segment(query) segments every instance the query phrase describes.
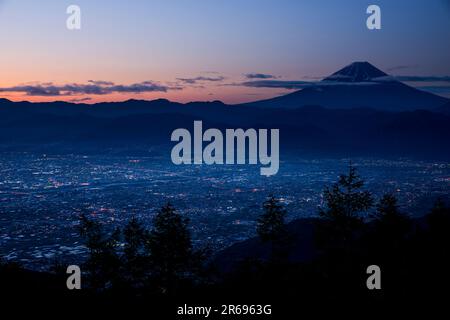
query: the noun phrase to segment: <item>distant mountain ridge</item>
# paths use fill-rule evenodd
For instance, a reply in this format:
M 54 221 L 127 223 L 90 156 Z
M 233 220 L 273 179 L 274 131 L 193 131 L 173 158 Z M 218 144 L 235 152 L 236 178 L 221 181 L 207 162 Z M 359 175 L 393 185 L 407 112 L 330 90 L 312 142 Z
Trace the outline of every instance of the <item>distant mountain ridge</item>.
M 286 95 L 264 100 L 242 104 L 247 106 L 269 108 L 283 108 L 292 109 L 310 105 L 316 105 L 329 108 L 351 109 L 354 108 L 369 108 L 380 110 L 396 112 L 418 110 L 416 109 L 432 110 L 441 106 L 449 102 L 449 99 L 427 92 L 416 89 L 405 84 L 388 75 L 367 62 L 354 62 L 320 81 L 305 88 Z
M 450 100 L 415 89 L 393 79 L 366 62 L 353 64 L 340 70 L 316 85 L 281 97 L 242 105 L 227 105 L 220 101 L 178 103 L 163 99 L 149 101 L 132 99 L 122 102 L 105 102 L 93 104 L 78 104 L 58 101 L 48 103 L 12 102 L 6 99 L 0 99 L 0 151 L 11 150 L 38 150 L 51 149 L 57 152 L 102 152 L 106 150 L 148 150 L 152 149 L 164 150 L 158 146 L 171 147 L 170 134 L 176 128 L 192 129 L 194 120 L 203 120 L 204 128 L 211 127 L 223 130 L 227 128 L 276 128 L 280 130 L 280 152 L 316 156 L 402 156 L 450 160 L 448 144 L 450 140 Z
M 437 112 L 442 113 L 448 115 L 450 115 L 450 101 L 444 105 L 441 106 L 434 110 Z
M 294 109 L 260 108 L 256 109 L 245 106 L 231 106 L 218 102 L 197 102 L 186 104 L 175 103 L 165 100 L 145 101 L 133 100 L 119 103 L 102 103 L 94 105 L 79 105 L 62 102 L 46 103 L 19 103 L 7 102 L 0 103 L 0 152 L 5 150 L 51 152 L 104 152 L 104 150 L 122 150 L 127 153 L 144 150 L 157 149 L 165 155 L 170 154 L 166 149 L 174 145 L 170 140 L 171 132 L 177 128 L 186 128 L 191 131 L 194 120 L 202 120 L 204 128 L 216 128 L 223 130 L 230 128 L 276 128 L 280 130 L 280 150 L 282 158 L 286 152 L 303 156 L 324 157 L 337 156 L 406 156 L 433 159 L 450 159 L 450 150 L 447 145 L 450 140 L 450 116 L 442 113 L 421 110 L 402 112 L 391 112 L 369 109 L 329 109 L 318 106 L 308 106 Z

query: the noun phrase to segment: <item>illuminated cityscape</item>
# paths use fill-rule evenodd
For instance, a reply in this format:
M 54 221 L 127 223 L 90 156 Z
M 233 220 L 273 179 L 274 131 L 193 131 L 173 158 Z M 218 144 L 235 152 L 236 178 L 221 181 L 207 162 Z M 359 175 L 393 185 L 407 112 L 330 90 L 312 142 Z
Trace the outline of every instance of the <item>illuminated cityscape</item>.
M 34 268 L 47 268 L 60 259 L 76 259 L 85 252 L 76 229 L 80 213 L 86 213 L 110 227 L 122 225 L 132 217 L 136 217 L 149 227 L 157 209 L 169 201 L 183 214 L 188 217 L 195 244 L 200 247 L 209 246 L 215 251 L 255 235 L 256 217 L 261 213 L 261 206 L 266 197 L 272 194 L 280 198 L 288 210 L 288 220 L 317 215 L 317 207 L 321 205 L 321 191 L 336 180 L 339 174 L 346 172 L 350 159 L 308 160 L 295 158 L 282 160 L 279 173 L 271 177 L 260 176 L 257 166 L 175 166 L 168 159 L 144 157 L 60 155 L 11 154 L 3 156 L 0 171 L 0 246 L 4 257 Z M 367 188 L 373 191 L 377 198 L 384 193 L 396 193 L 403 211 L 413 215 L 422 215 L 437 197 L 447 197 L 450 183 L 450 163 L 426 162 L 408 160 L 351 159 L 367 182 Z

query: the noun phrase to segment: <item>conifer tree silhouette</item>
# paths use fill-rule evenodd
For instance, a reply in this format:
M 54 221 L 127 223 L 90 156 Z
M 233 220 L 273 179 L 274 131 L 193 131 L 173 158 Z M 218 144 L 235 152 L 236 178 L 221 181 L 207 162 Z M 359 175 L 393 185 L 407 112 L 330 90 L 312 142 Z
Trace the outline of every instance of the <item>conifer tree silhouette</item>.
M 325 201 L 325 207 L 319 208 L 319 214 L 323 222 L 322 227 L 318 235 L 320 245 L 339 247 L 347 247 L 350 243 L 354 235 L 355 231 L 363 225 L 363 218 L 362 214 L 371 208 L 373 204 L 373 199 L 370 192 L 362 189 L 364 185 L 364 180 L 358 175 L 355 167 L 350 163 L 347 175 L 341 175 L 336 183 L 331 187 L 326 187 L 323 193 L 323 197 Z
M 435 203 L 433 207 L 429 213 L 426 217 L 430 232 L 434 241 L 438 242 L 442 242 L 444 241 L 448 243 L 450 240 L 450 207 L 447 207 L 441 198 L 438 198 Z
M 86 246 L 89 252 L 89 256 L 85 264 L 86 269 L 88 272 L 88 278 L 92 288 L 98 290 L 109 288 L 114 285 L 120 283 L 120 269 L 121 265 L 120 258 L 117 252 L 117 248 L 119 244 L 120 234 L 120 229 L 115 229 L 111 235 L 106 234 L 99 222 L 88 219 L 83 213 L 80 217 L 80 224 L 78 228 L 80 235 L 86 239 Z
M 286 210 L 274 196 L 270 196 L 263 204 L 264 212 L 257 220 L 257 232 L 260 238 L 264 241 L 274 241 L 279 239 L 284 236 L 286 231 L 285 226 L 286 228 L 285 222 Z
M 149 239 L 149 233 L 137 219 L 133 217 L 123 229 L 124 246 L 123 253 L 123 259 L 124 276 L 126 279 L 128 284 L 134 287 L 140 287 L 145 285 L 146 279 L 149 275 L 149 266 L 150 254 L 147 248 L 147 243 Z
M 150 232 L 148 246 L 151 253 L 151 262 L 153 275 L 153 279 L 161 288 L 165 292 L 173 293 L 176 288 L 179 281 L 191 275 L 190 272 L 194 257 L 190 233 L 188 229 L 188 219 L 181 216 L 169 202 L 159 210 L 153 221 L 153 228 Z
M 411 228 L 411 220 L 406 214 L 401 213 L 397 204 L 397 200 L 395 196 L 391 194 L 385 194 L 378 203 L 376 213 L 371 216 L 374 218 L 374 227 L 379 236 L 377 240 L 385 249 L 395 249 L 405 241 Z

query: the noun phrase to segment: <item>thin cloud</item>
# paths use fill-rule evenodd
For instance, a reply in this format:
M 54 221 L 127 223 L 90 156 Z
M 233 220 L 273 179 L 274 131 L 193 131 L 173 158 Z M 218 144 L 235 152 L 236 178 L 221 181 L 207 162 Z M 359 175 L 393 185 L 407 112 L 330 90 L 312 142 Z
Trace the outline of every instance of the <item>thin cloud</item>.
M 104 95 L 114 93 L 137 93 L 135 94 L 150 92 L 166 92 L 169 90 L 181 90 L 182 88 L 178 86 L 173 87 L 159 84 L 151 81 L 144 81 L 144 82 L 127 85 L 116 84 L 106 81 L 97 81 L 89 80 L 87 84 L 77 84 L 77 83 L 62 85 L 45 84 L 27 85 L 22 85 L 10 87 L 4 87 L 0 88 L 0 92 L 17 92 L 24 93 L 29 96 L 60 96 L 83 95 L 87 94 L 90 95 Z
M 400 81 L 409 82 L 450 82 L 450 76 L 395 76 L 396 79 Z
M 332 86 L 355 85 L 376 85 L 382 83 L 382 78 L 380 81 L 364 82 L 355 82 L 323 81 L 317 81 L 313 82 L 305 81 L 294 81 L 272 80 L 266 80 L 250 81 L 246 82 L 229 84 L 229 85 L 250 87 L 253 88 L 277 88 L 293 90 L 298 89 L 302 89 L 313 86 L 317 87 Z
M 385 69 L 389 72 L 393 71 L 409 69 L 413 68 L 417 68 L 417 65 L 399 65 L 395 66 L 392 66 L 392 67 Z
M 271 80 L 260 80 L 258 81 L 252 81 L 244 82 L 237 85 L 239 85 L 247 87 L 258 88 L 274 88 L 295 89 L 302 89 L 308 86 L 310 86 L 314 84 L 313 82 L 301 81 L 293 81 Z
M 195 84 L 198 82 L 220 82 L 226 79 L 222 76 L 213 77 L 197 76 L 199 77 L 191 78 L 177 78 L 177 80 L 187 84 Z
M 88 80 L 88 82 L 96 85 L 103 86 L 111 86 L 115 84 L 114 82 L 98 80 Z
M 277 78 L 273 75 L 261 73 L 249 73 L 244 75 L 247 79 L 272 79 Z
M 85 98 L 81 98 L 77 99 L 79 98 L 69 100 L 69 102 L 80 103 L 80 102 L 84 102 L 92 100 L 92 98 L 90 97 L 83 97 Z
M 307 87 L 314 86 L 348 85 L 374 85 L 385 82 L 399 81 L 408 82 L 421 82 L 425 83 L 430 82 L 450 82 L 450 76 L 385 76 L 374 78 L 370 81 L 364 82 L 329 81 L 318 81 L 274 80 L 262 80 L 248 81 L 240 83 L 227 84 L 255 88 L 269 88 L 298 89 L 303 89 Z M 424 86 L 423 89 L 428 91 L 441 92 L 447 90 L 442 86 Z M 345 77 L 340 77 L 344 80 L 345 80 Z

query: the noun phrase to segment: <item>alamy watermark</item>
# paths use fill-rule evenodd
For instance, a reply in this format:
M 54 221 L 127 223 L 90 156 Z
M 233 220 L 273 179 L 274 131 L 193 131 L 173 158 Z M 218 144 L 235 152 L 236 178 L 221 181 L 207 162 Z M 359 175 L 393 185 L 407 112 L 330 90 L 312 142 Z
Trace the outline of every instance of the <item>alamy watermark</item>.
M 224 134 L 219 129 L 211 128 L 203 132 L 202 121 L 194 121 L 194 133 L 193 140 L 189 130 L 182 128 L 177 129 L 172 132 L 171 141 L 175 141 L 179 142 L 173 148 L 171 154 L 172 162 L 177 165 L 184 164 L 246 164 L 248 159 L 248 164 L 261 164 L 260 171 L 261 175 L 269 176 L 274 175 L 279 171 L 279 129 L 270 129 L 270 151 L 269 153 L 268 129 L 234 129 L 226 129 Z M 204 142 L 209 143 L 203 148 Z
M 66 285 L 69 290 L 75 290 L 73 289 L 80 290 L 81 288 L 81 270 L 79 266 L 77 265 L 69 265 L 67 268 L 66 273 L 71 275 L 67 278 L 66 283 Z
M 370 290 L 375 290 L 373 289 L 380 290 L 381 288 L 381 270 L 379 266 L 377 265 L 371 265 L 367 267 L 366 272 L 366 273 L 370 275 L 367 279 L 366 284 L 367 288 Z
M 366 23 L 366 25 L 369 30 L 380 30 L 381 28 L 381 10 L 379 6 L 377 5 L 371 5 L 367 7 L 366 13 L 371 15 L 367 18 Z
M 67 29 L 72 30 L 80 30 L 81 28 L 81 8 L 77 5 L 71 5 L 67 7 L 66 12 L 69 16 L 66 21 L 66 25 Z

